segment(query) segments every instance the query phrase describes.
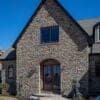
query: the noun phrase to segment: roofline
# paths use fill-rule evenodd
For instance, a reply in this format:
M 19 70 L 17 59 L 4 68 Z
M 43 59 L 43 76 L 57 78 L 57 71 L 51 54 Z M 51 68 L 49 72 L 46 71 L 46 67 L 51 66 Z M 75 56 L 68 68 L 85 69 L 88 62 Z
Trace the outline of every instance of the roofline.
M 22 36 L 25 30 L 28 26 L 32 20 L 33 18 L 34 20 L 34 18 L 37 14 L 39 10 L 40 10 L 42 6 L 45 2 L 47 0 L 41 0 L 41 1 L 35 12 L 33 13 L 29 20 L 26 24 L 25 26 L 20 33 L 20 34 L 13 44 L 12 47 L 16 48 L 16 45 Z M 64 14 L 67 14 L 76 25 L 83 31 L 87 38 L 87 42 L 89 43 L 89 36 L 87 32 L 77 23 L 75 19 L 71 16 L 67 10 L 65 10 L 65 8 L 57 1 L 59 0 L 54 0 L 59 7 L 66 13 Z
M 89 56 L 100 56 L 100 53 L 90 53 Z
M 12 59 L 0 59 L 0 61 L 16 61 L 16 58 Z
M 36 15 L 38 12 L 40 8 L 41 10 L 42 5 L 44 4 L 46 0 L 41 0 L 40 4 L 39 5 L 35 11 L 29 19 L 25 26 L 20 33 L 20 34 L 13 44 L 13 45 L 11 46 L 15 48 L 17 43 L 20 39 L 22 37 L 23 33 L 28 26 L 32 20 Z

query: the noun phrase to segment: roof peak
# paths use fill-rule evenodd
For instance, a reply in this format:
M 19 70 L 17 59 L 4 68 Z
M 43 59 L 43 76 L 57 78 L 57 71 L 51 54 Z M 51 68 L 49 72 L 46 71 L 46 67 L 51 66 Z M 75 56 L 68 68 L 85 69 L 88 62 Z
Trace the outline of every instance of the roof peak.
M 55 0 L 42 0 L 43 2 L 46 1 L 57 1 Z

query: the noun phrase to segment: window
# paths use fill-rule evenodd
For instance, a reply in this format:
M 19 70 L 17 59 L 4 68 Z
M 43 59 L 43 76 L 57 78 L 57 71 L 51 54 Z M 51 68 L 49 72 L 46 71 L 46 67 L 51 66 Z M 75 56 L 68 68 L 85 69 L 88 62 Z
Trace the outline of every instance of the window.
M 96 77 L 100 77 L 100 63 L 96 63 L 95 68 L 95 73 Z
M 14 78 L 14 69 L 13 65 L 9 65 L 8 70 L 8 78 Z
M 95 42 L 100 42 L 100 25 L 98 24 L 95 28 Z
M 41 43 L 52 43 L 60 41 L 59 40 L 59 27 L 57 26 L 53 26 L 51 27 L 41 28 Z

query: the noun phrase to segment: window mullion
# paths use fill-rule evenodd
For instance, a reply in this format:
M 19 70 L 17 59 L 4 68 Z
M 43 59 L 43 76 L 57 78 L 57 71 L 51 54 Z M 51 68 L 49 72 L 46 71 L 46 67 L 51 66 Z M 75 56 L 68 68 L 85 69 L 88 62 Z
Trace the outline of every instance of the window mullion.
M 50 44 L 52 42 L 51 39 L 51 27 L 50 30 Z

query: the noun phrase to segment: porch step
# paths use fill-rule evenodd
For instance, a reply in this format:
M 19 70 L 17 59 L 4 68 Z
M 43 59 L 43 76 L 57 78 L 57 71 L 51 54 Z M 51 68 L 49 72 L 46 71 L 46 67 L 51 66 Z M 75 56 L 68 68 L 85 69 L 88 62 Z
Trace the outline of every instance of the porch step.
M 65 98 L 60 95 L 52 94 L 42 94 L 38 95 L 32 96 L 36 98 L 36 100 L 71 100 L 66 98 Z M 34 100 L 35 100 L 35 99 L 34 98 Z

